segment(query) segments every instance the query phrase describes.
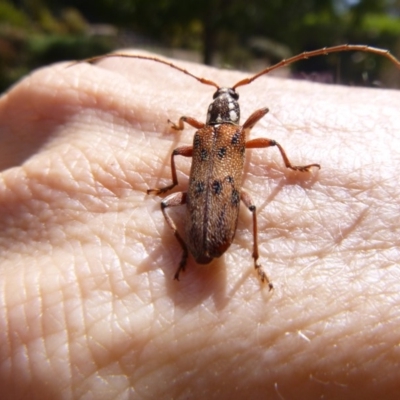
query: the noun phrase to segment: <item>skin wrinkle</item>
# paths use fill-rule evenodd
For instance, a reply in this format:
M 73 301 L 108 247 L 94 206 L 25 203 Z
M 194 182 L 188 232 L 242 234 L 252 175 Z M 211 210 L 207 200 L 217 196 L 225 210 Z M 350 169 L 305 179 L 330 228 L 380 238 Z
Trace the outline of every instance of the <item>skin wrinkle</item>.
M 75 337 L 78 332 L 74 332 L 75 334 L 70 337 L 70 343 L 72 344 L 70 353 L 72 360 L 76 358 L 78 347 L 85 349 L 90 353 L 90 337 L 89 339 L 86 329 L 89 327 L 86 324 L 84 301 L 75 307 L 74 317 L 76 317 L 76 312 L 79 310 L 80 327 L 85 327 L 85 331 L 82 331 L 82 337 L 81 339 L 82 343 L 76 343 Z M 82 382 L 88 374 L 85 373 L 80 373 L 78 365 L 75 361 L 70 364 L 74 366 L 71 372 L 71 375 L 74 385 L 79 385 L 81 380 Z M 78 298 L 83 299 L 85 298 L 83 285 L 85 282 L 85 280 L 77 280 L 77 285 L 76 289 L 78 290 Z M 74 268 L 74 272 L 75 276 L 80 276 L 77 269 L 79 266 L 78 262 Z M 71 325 L 71 317 L 68 320 Z M 95 366 L 90 369 L 94 370 Z M 79 326 L 75 323 L 74 325 Z
M 72 345 L 70 330 L 66 330 L 65 333 L 66 337 L 66 341 L 65 343 L 66 347 L 66 351 L 65 352 L 66 358 L 65 362 L 66 362 L 67 371 L 66 376 L 70 379 L 68 380 L 72 380 L 73 374 L 73 364 L 71 354 L 71 343 Z M 66 304 L 67 306 L 67 304 L 64 291 L 61 291 L 61 295 L 64 297 L 62 303 L 61 301 L 62 309 L 62 314 L 64 318 L 63 318 L 67 325 L 68 318 L 67 309 Z M 72 387 L 71 387 L 66 384 L 65 389 L 68 393 L 70 397 L 73 391 Z

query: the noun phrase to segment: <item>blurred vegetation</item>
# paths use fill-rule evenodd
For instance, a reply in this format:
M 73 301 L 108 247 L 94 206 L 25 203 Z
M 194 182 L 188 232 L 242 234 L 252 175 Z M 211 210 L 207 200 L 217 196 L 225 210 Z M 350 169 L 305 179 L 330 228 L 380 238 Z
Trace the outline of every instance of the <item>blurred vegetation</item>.
M 306 50 L 346 43 L 364 44 L 390 49 L 395 56 L 400 57 L 400 0 L 184 0 L 84 0 L 0 0 L 0 91 L 4 90 L 16 80 L 38 66 L 61 60 L 79 59 L 107 52 L 119 47 L 138 47 L 171 54 L 171 49 L 178 49 L 190 59 L 201 59 L 207 64 L 253 70 Z M 349 84 L 400 87 L 400 73 L 384 58 L 364 53 L 344 53 L 300 62 L 292 66 L 293 76 L 329 82 L 334 81 Z

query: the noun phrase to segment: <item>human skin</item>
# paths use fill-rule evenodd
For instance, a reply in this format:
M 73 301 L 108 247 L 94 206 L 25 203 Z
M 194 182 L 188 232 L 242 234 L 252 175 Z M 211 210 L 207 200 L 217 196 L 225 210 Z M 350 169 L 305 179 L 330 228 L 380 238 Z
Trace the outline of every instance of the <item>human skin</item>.
M 208 265 L 197 265 L 191 256 L 179 282 L 172 279 L 183 252 L 160 212 L 160 197 L 145 194 L 148 189 L 171 183 L 170 154 L 175 147 L 191 144 L 194 129 L 189 127 L 179 134 L 170 130 L 166 121 L 185 115 L 204 121 L 214 89 L 161 64 L 138 60 L 108 59 L 94 65 L 82 64 L 67 68 L 65 63 L 38 70 L 20 82 L 0 99 L 0 162 L 2 170 L 0 188 L 0 391 L 2 399 L 241 399 L 246 398 L 297 399 L 355 399 L 398 398 L 400 383 L 400 233 L 399 198 L 400 142 L 399 91 L 335 86 L 267 77 L 239 89 L 243 123 L 254 110 L 267 106 L 271 110 L 253 129 L 249 138 L 268 137 L 280 142 L 294 166 L 320 162 L 322 169 L 304 173 L 286 169 L 276 148 L 247 151 L 243 186 L 257 207 L 260 261 L 274 286 L 272 292 L 257 279 L 252 260 L 252 217 L 242 204 L 235 240 L 223 257 Z M 193 73 L 229 86 L 246 75 L 176 61 Z M 176 156 L 179 184 L 172 192 L 186 190 L 191 159 Z M 183 206 L 169 212 L 183 233 Z

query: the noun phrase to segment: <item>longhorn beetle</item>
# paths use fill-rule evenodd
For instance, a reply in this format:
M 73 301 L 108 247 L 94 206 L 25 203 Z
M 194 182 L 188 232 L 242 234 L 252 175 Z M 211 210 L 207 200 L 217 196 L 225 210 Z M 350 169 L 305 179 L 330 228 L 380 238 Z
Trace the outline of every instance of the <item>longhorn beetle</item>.
M 388 50 L 362 45 L 353 45 L 345 44 L 302 53 L 284 60 L 234 84 L 231 88 L 221 87 L 213 81 L 197 76 L 171 62 L 155 57 L 140 55 L 114 53 L 87 59 L 79 62 L 94 62 L 104 58 L 119 57 L 149 60 L 166 65 L 192 77 L 203 84 L 213 86 L 217 89 L 213 96 L 213 101 L 208 108 L 206 122 L 202 123 L 191 117 L 182 116 L 176 124 L 168 120 L 174 130 L 183 130 L 186 123 L 197 129 L 192 146 L 177 147 L 171 154 L 171 162 L 172 184 L 165 187 L 146 190 L 148 194 L 162 194 L 174 188 L 178 183 L 174 156 L 192 157 L 188 191 L 175 193 L 168 196 L 161 201 L 161 209 L 167 223 L 172 230 L 183 251 L 182 258 L 173 279 L 179 280 L 180 272 L 185 270 L 189 251 L 193 255 L 197 263 L 206 264 L 219 257 L 229 248 L 235 235 L 238 220 L 239 204 L 241 200 L 253 215 L 253 254 L 254 266 L 262 282 L 267 282 L 271 291 L 273 287 L 262 267 L 258 262 L 257 224 L 256 207 L 248 194 L 242 190 L 242 181 L 245 153 L 245 149 L 277 147 L 287 168 L 298 171 L 307 172 L 313 167 L 320 169 L 320 165 L 315 163 L 301 166 L 292 165 L 281 145 L 274 140 L 265 138 L 247 140 L 249 132 L 258 121 L 269 112 L 269 108 L 262 108 L 252 113 L 242 125 L 239 124 L 240 115 L 237 88 L 248 84 L 271 71 L 304 59 L 337 52 L 350 51 L 360 51 L 378 54 L 387 58 L 400 68 L 400 62 Z M 185 225 L 186 241 L 180 235 L 173 220 L 167 213 L 165 209 L 185 204 L 187 207 Z

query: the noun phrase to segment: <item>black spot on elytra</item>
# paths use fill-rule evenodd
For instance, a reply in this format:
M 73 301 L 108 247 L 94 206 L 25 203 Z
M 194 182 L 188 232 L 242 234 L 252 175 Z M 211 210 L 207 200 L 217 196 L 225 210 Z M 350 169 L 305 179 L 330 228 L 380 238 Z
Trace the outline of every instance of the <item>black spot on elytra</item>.
M 208 154 L 207 150 L 203 149 L 201 151 L 200 158 L 201 156 L 201 161 L 205 161 L 208 160 Z
M 203 181 L 199 181 L 195 183 L 195 194 L 198 195 L 204 192 L 204 183 Z
M 226 147 L 222 147 L 218 149 L 218 151 L 217 155 L 220 160 L 224 158 L 226 155 L 226 151 L 227 153 Z
M 238 131 L 232 136 L 231 143 L 233 145 L 237 145 L 240 141 L 240 131 Z
M 234 178 L 231 176 L 227 176 L 226 178 L 227 182 L 233 184 L 234 182 Z
M 215 180 L 212 184 L 212 190 L 214 194 L 219 195 L 221 193 L 222 189 L 222 185 L 220 181 L 219 180 Z
M 195 134 L 194 139 L 193 145 L 195 149 L 199 148 L 201 142 L 200 140 L 200 136 L 197 134 Z
M 235 188 L 232 192 L 231 197 L 231 201 L 234 206 L 238 206 L 240 202 L 240 195 L 239 193 Z

